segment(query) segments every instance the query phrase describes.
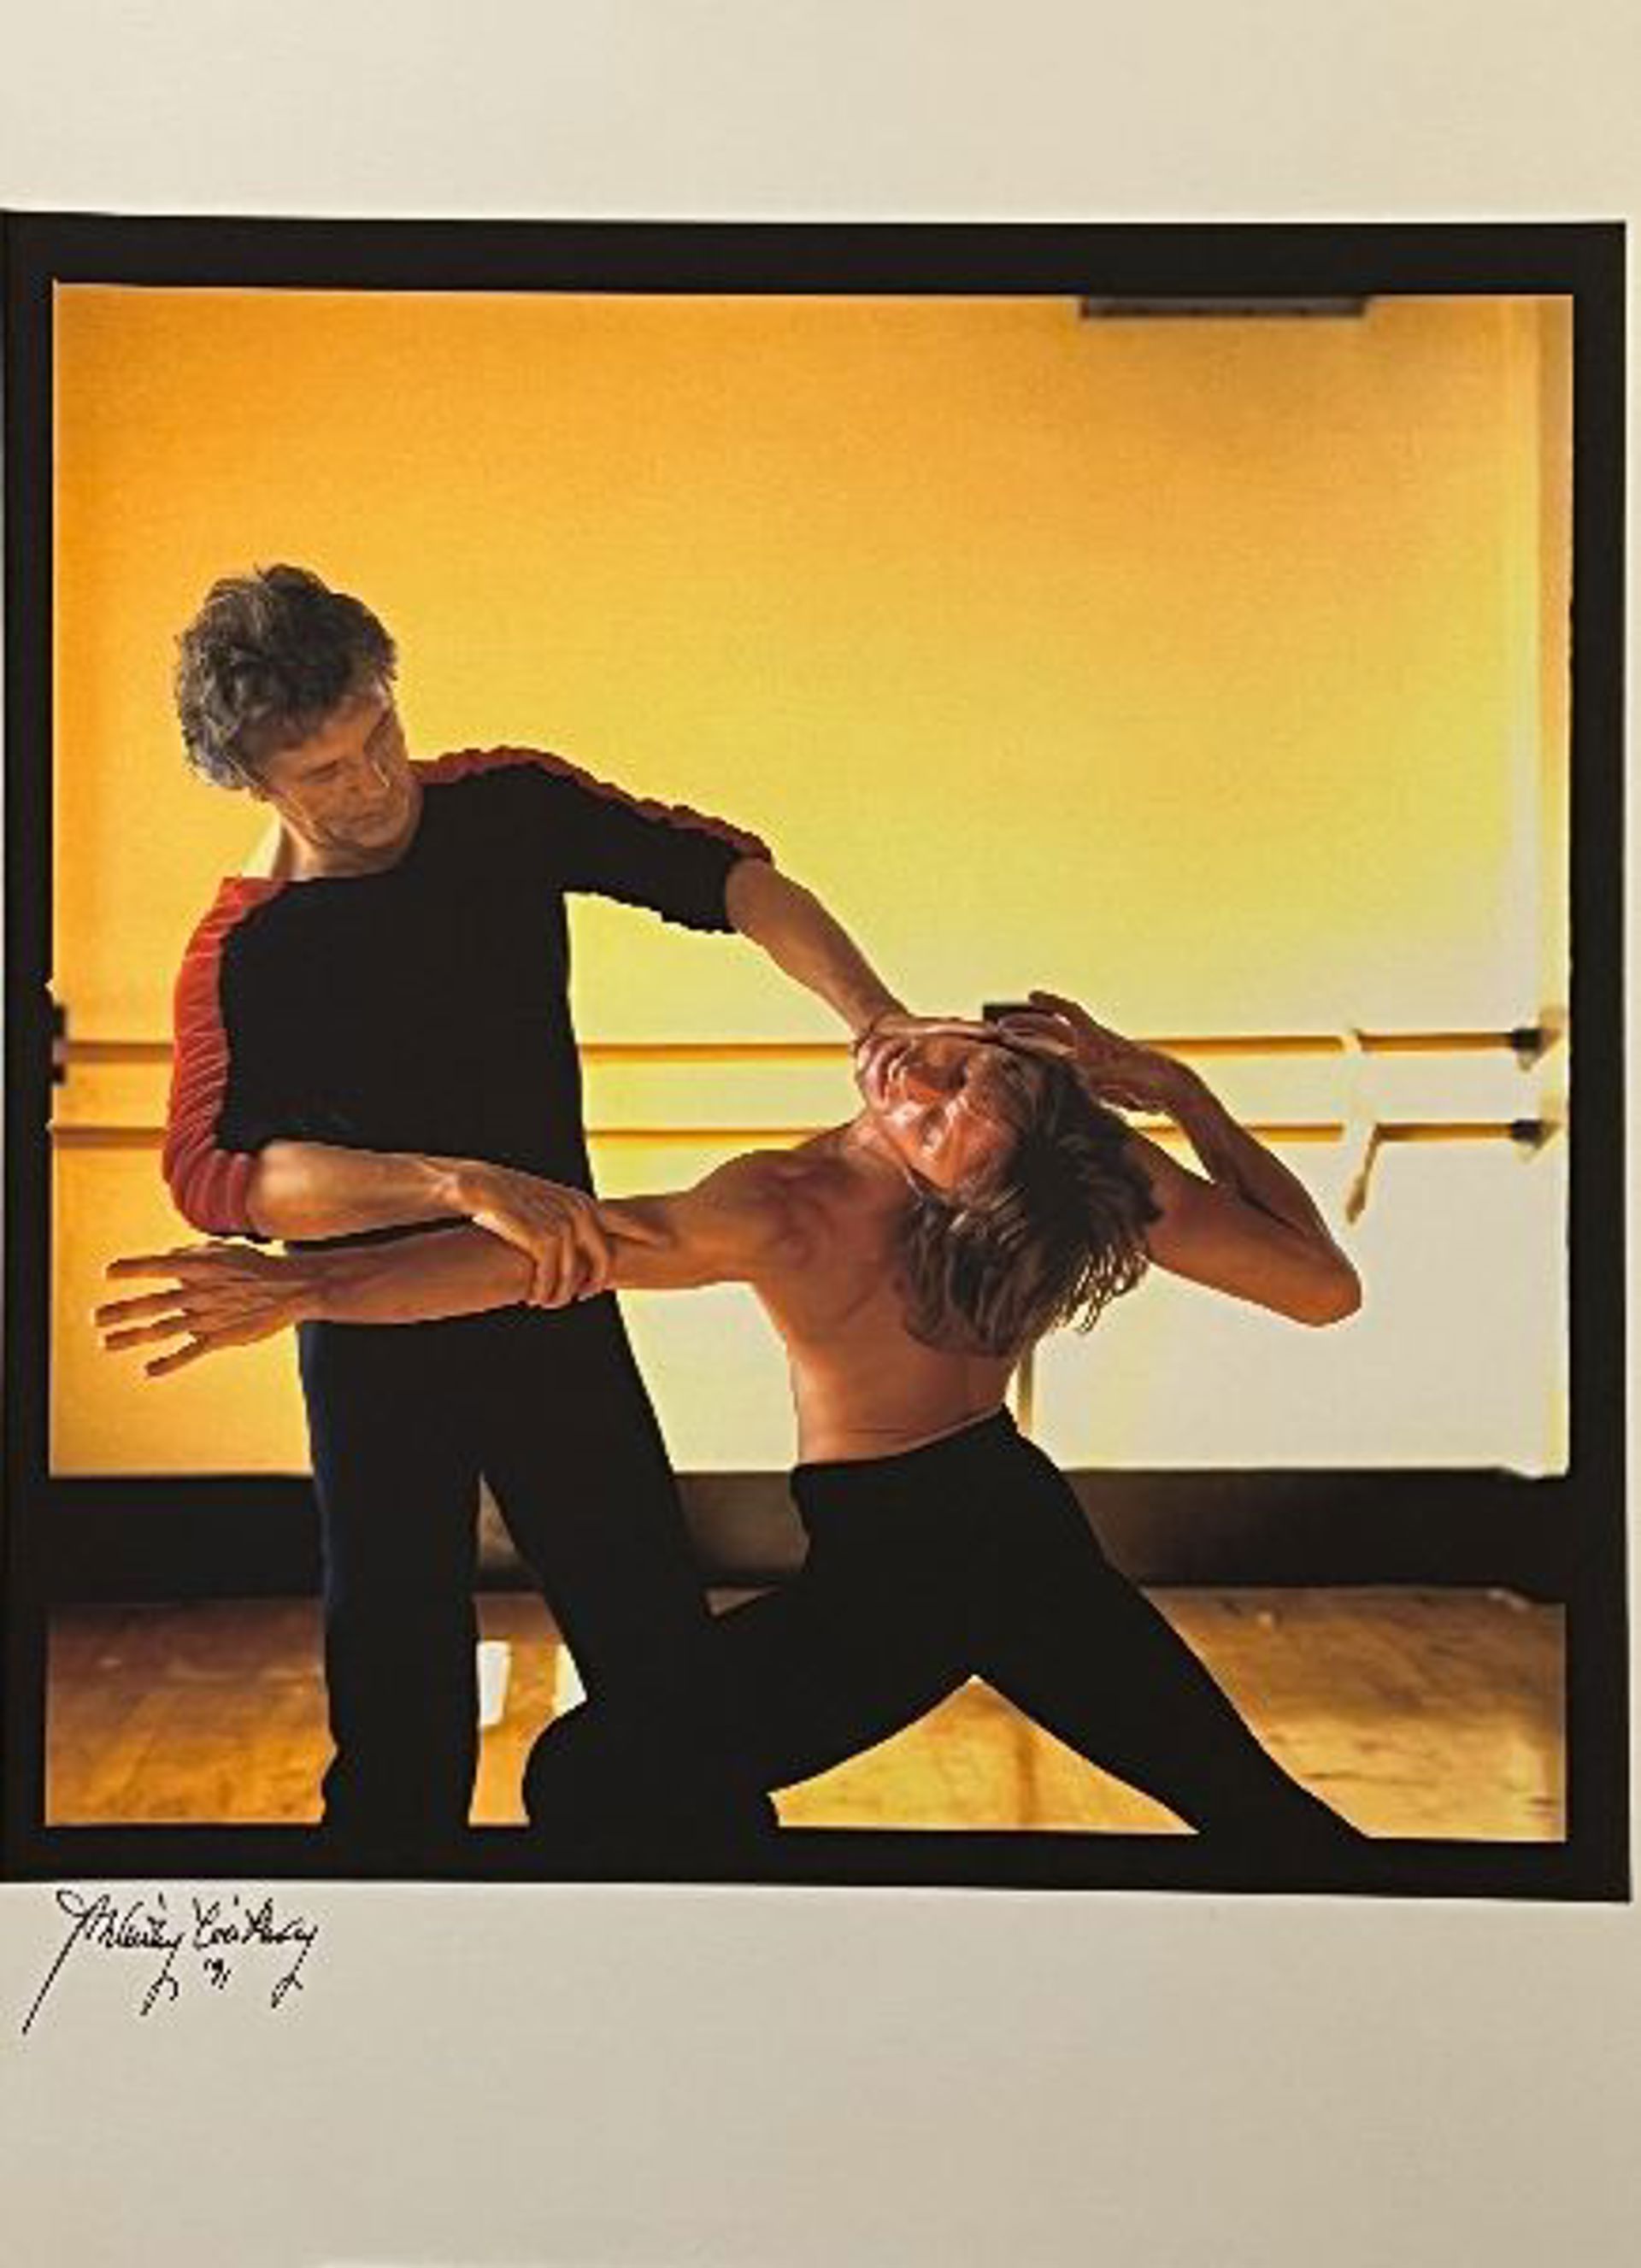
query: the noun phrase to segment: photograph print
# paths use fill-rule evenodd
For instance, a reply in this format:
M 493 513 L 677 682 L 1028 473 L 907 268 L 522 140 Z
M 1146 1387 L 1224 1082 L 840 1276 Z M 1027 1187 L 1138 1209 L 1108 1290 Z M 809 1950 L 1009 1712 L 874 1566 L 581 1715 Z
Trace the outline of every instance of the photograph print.
M 7 220 L 8 975 L 5 1873 L 924 1883 L 1623 1899 L 1628 1893 L 1618 977 L 1622 232 L 1610 226 L 665 226 L 125 220 L 37 214 Z

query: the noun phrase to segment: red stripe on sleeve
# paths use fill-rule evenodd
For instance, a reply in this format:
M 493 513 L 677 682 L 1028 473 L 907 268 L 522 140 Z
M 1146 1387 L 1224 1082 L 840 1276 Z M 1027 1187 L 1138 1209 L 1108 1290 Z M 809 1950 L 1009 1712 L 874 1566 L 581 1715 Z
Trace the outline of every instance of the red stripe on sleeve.
M 770 859 L 773 853 L 761 838 L 717 817 L 695 812 L 689 806 L 637 798 L 551 753 L 506 747 L 492 750 L 469 750 L 450 754 L 415 766 L 423 783 L 448 783 L 473 774 L 526 764 L 568 781 L 592 796 L 624 806 L 648 820 L 712 835 L 733 847 L 744 857 Z
M 162 1168 L 174 1204 L 193 1226 L 213 1235 L 248 1232 L 247 1189 L 254 1164 L 254 1153 L 223 1150 L 217 1144 L 217 1130 L 228 1081 L 229 1049 L 220 1003 L 220 965 L 225 939 L 239 922 L 284 887 L 280 882 L 238 877 L 224 882 L 210 911 L 193 934 L 181 963 L 174 991 L 174 1056 Z

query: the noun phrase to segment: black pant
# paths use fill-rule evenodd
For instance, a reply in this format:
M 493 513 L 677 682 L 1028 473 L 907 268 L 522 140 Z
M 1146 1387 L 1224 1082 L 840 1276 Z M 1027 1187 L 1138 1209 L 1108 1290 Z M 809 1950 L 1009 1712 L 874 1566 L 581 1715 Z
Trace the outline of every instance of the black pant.
M 1107 1562 L 1065 1479 L 1002 1411 L 931 1447 L 893 1458 L 797 1468 L 792 1490 L 811 1543 L 805 1567 L 791 1583 L 718 1618 L 713 1642 L 755 1780 L 771 1790 L 814 1776 L 903 1727 L 976 1675 L 1089 1760 L 1159 1800 L 1195 1827 L 1287 1847 L 1343 1838 L 1353 1831 L 1277 1765 L 1168 1622 Z M 533 1814 L 573 1819 L 596 1813 L 601 1781 L 626 1758 L 596 1706 L 571 1712 L 540 1742 L 529 1772 Z
M 326 1828 L 360 1854 L 414 1856 L 457 1835 L 467 1821 L 477 1750 L 474 1583 L 478 1481 L 484 1475 L 519 1553 L 537 1577 L 573 1653 L 584 1687 L 616 1727 L 639 1720 L 651 1729 L 645 1753 L 655 1784 L 632 1790 L 646 1817 L 663 1799 L 687 1809 L 703 1831 L 737 1832 L 769 1815 L 723 1734 L 708 1646 L 711 1628 L 664 1446 L 613 1298 L 550 1312 L 521 1308 L 409 1326 L 307 1325 L 300 1333 L 301 1367 L 323 1531 L 326 1674 L 335 1755 L 324 1781 Z

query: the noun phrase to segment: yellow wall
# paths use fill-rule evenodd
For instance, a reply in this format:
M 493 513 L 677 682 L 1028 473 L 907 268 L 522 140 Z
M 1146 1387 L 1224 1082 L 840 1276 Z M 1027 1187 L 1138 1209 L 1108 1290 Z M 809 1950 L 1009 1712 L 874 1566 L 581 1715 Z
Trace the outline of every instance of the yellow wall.
M 756 827 L 835 906 L 912 1002 L 938 1008 L 1048 982 L 1137 1032 L 1517 1023 L 1557 995 L 1552 881 L 1565 781 L 1555 625 L 1565 581 L 1564 310 L 1533 301 L 1382 301 L 1361 321 L 1083 323 L 1067 301 L 740 301 L 179 291 L 70 287 L 59 293 L 58 988 L 78 1037 L 160 1037 L 175 957 L 197 910 L 261 830 L 253 809 L 183 772 L 168 698 L 173 637 L 217 572 L 292 557 L 366 597 L 396 632 L 413 748 L 519 740 L 556 747 L 596 771 Z M 1218 1305 L 1174 1326 L 1187 1293 L 1162 1285 L 1044 1362 L 1044 1432 L 1051 1448 L 1119 1462 L 1553 1462 L 1560 1390 L 1559 1189 L 1555 1162 L 1446 1150 L 1387 1160 L 1362 1235 L 1377 1264 L 1360 1322 L 1316 1340 Z M 301 1462 L 300 1420 L 282 1354 L 261 1349 L 145 1389 L 98 1356 L 81 1322 L 101 1251 L 175 1233 L 142 1154 L 71 1152 L 60 1159 L 55 1454 L 60 1470 L 280 1468 Z M 821 1035 L 827 1018 L 743 948 L 595 904 L 578 909 L 576 998 L 584 1038 Z M 787 1451 L 782 1375 L 747 1302 L 732 1294 L 633 1306 L 659 1404 L 682 1463 L 764 1465 Z M 645 1073 L 599 1076 L 593 1122 L 841 1115 L 843 1078 Z M 1432 1064 L 1397 1109 L 1526 1115 L 1535 1097 L 1512 1068 Z M 1226 1082 L 1233 1101 L 1287 1117 L 1339 1109 L 1340 1077 L 1251 1066 Z M 77 1071 L 62 1110 L 82 1123 L 153 1119 L 163 1079 Z M 666 1182 L 692 1160 L 616 1150 L 600 1160 L 611 1186 Z M 1295 1162 L 1336 1198 L 1348 1161 L 1308 1147 Z

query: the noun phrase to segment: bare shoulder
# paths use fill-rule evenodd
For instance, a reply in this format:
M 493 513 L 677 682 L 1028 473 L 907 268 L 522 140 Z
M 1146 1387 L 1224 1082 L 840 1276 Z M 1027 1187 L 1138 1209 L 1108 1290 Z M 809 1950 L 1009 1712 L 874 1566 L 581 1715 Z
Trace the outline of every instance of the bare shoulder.
M 799 1265 L 813 1234 L 813 1210 L 806 1194 L 814 1172 L 791 1152 L 755 1151 L 740 1154 L 716 1170 L 694 1191 L 690 1206 L 698 1229 L 707 1230 L 750 1269 Z

